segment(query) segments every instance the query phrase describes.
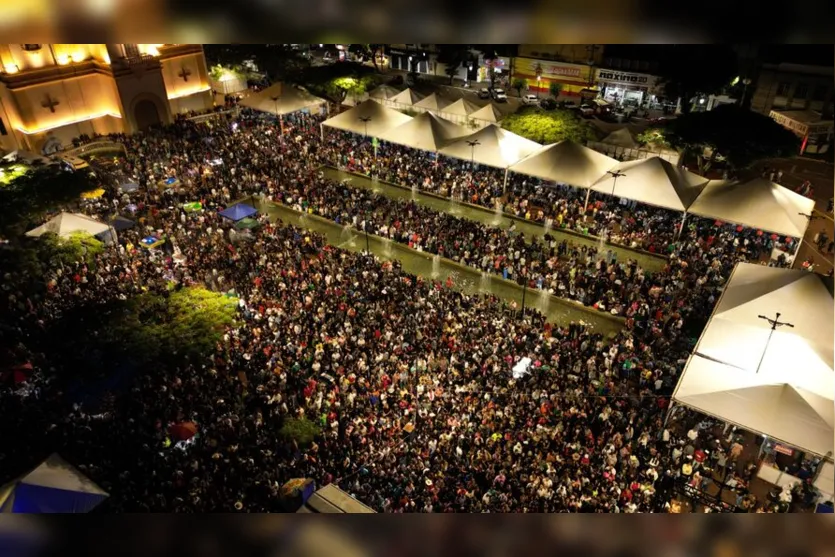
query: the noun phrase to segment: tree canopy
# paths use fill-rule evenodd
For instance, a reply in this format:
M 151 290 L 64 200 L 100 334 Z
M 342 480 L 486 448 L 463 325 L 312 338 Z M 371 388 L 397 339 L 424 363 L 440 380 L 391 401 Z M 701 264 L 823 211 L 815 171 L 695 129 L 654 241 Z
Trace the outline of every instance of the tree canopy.
M 658 72 L 667 98 L 673 101 L 681 97 L 681 111 L 687 114 L 690 110 L 690 99 L 699 93 L 707 95 L 719 93 L 729 85 L 738 72 L 736 54 L 729 45 L 715 44 L 676 44 L 665 47 Z
M 588 122 L 579 118 L 574 112 L 563 110 L 545 111 L 534 107 L 524 107 L 517 112 L 505 118 L 502 123 L 503 129 L 545 145 L 568 139 L 580 143 L 596 139 L 596 132 Z
M 376 85 L 377 78 L 373 69 L 361 64 L 350 62 L 340 62 L 333 64 L 309 67 L 303 73 L 299 81 L 307 87 L 312 93 L 322 97 L 326 97 L 337 103 L 343 102 L 348 95 L 361 95 Z
M 701 171 L 706 172 L 720 155 L 733 169 L 743 169 L 762 159 L 791 156 L 799 151 L 799 138 L 766 116 L 730 104 L 720 106 L 711 111 L 685 114 L 666 123 L 664 127 L 656 129 L 668 144 L 687 153 L 692 153 L 697 157 Z M 649 129 L 644 135 L 652 133 Z
M 0 186 L 0 205 L 3 209 L 0 213 L 0 235 L 10 239 L 20 236 L 31 223 L 42 221 L 47 213 L 69 203 L 76 202 L 82 193 L 95 189 L 97 185 L 92 174 L 85 171 L 70 172 L 62 169 L 57 165 L 47 165 L 33 168 L 9 181 L 6 185 Z

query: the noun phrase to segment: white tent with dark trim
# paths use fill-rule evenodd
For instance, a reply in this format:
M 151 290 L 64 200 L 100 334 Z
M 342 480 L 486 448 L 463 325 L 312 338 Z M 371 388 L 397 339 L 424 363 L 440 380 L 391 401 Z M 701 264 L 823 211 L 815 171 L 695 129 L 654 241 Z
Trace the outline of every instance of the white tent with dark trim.
M 489 124 L 485 127 L 469 136 L 461 138 L 440 150 L 440 154 L 464 160 L 473 160 L 477 163 L 500 168 L 506 168 L 534 152 L 541 146 L 537 143 L 507 131 L 494 124 Z M 479 142 L 474 146 L 467 142 Z
M 809 223 L 808 218 L 798 213 L 811 214 L 815 205 L 814 201 L 766 179 L 759 178 L 746 182 L 714 180 L 709 181 L 688 211 L 692 214 L 746 226 L 797 238 L 803 238 Z
M 449 102 L 434 93 L 433 93 L 414 104 L 414 108 L 418 108 L 430 111 L 443 111 L 445 107 L 449 105 Z
M 61 237 L 67 237 L 77 232 L 87 233 L 94 236 L 108 232 L 111 227 L 107 224 L 98 221 L 83 214 L 62 212 L 45 223 L 28 232 L 24 235 L 31 237 L 38 237 L 46 233 L 53 233 Z
M 489 103 L 469 116 L 472 118 L 478 119 L 493 123 L 498 123 L 502 119 L 503 115 L 493 103 Z
M 469 129 L 441 118 L 427 111 L 415 117 L 411 120 L 381 135 L 380 139 L 391 142 L 422 150 L 435 152 L 457 139 L 472 133 Z
M 370 118 L 367 123 L 367 133 L 371 136 L 378 137 L 386 132 L 411 120 L 412 118 L 394 109 L 383 106 L 374 100 L 369 99 L 346 111 L 323 122 L 321 125 L 360 134 L 366 134 L 366 123 L 361 119 Z
M 628 128 L 624 127 L 614 131 L 604 138 L 601 142 L 607 144 L 627 148 L 637 148 L 639 145 Z
M 676 403 L 820 455 L 832 450 L 835 439 L 835 373 L 833 369 L 833 313 L 835 309 L 831 279 L 806 271 L 783 269 L 739 262 L 734 270 L 708 324 L 687 364 L 673 396 Z M 773 323 L 764 318 L 790 324 L 772 329 Z
M 558 143 L 547 145 L 520 162 L 512 166 L 511 171 L 536 177 L 549 181 L 568 184 L 580 188 L 589 188 L 604 176 L 606 172 L 615 166 L 618 161 L 582 145 L 576 143 L 569 140 L 565 140 Z
M 687 211 L 707 184 L 709 180 L 658 157 L 624 162 L 615 165 L 610 171 L 623 173 L 616 179 L 608 173 L 590 188 L 594 191 L 611 195 L 677 211 Z
M 396 105 L 407 106 L 412 106 L 420 101 L 425 97 L 410 88 L 408 88 L 389 99 L 390 102 Z
M 241 100 L 239 105 L 275 115 L 285 115 L 305 109 L 319 108 L 327 103 L 324 99 L 314 96 L 306 90 L 296 86 L 279 82 L 268 87 Z
M 452 115 L 466 117 L 471 116 L 481 108 L 474 103 L 466 99 L 461 98 L 442 109 L 443 112 Z
M 384 84 L 379 86 L 373 90 L 369 94 L 369 98 L 373 99 L 384 100 L 390 100 L 401 92 L 399 90 L 389 85 Z

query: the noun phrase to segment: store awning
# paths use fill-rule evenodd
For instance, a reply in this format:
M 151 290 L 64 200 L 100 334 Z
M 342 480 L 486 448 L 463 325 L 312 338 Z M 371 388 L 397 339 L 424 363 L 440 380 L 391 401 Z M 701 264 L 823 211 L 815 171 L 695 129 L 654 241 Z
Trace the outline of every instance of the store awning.
M 549 181 L 568 184 L 580 188 L 589 188 L 604 176 L 608 170 L 615 166 L 618 161 L 572 141 L 566 140 L 561 142 L 545 146 L 511 168 L 513 172 L 534 176 Z
M 708 179 L 697 175 L 658 157 L 623 162 L 616 165 L 609 171 L 623 173 L 616 179 L 607 173 L 593 186 L 591 190 L 647 204 L 683 212 L 689 208 L 708 182 Z
M 734 270 L 708 324 L 687 364 L 674 394 L 675 402 L 820 455 L 833 449 L 835 437 L 835 374 L 833 370 L 833 313 L 835 309 L 831 279 L 806 271 L 783 269 L 739 262 Z M 772 330 L 772 324 L 759 316 L 776 319 L 779 312 L 779 322 L 792 324 Z
M 537 143 L 502 129 L 495 124 L 490 124 L 473 134 L 462 138 L 441 149 L 440 153 L 444 155 L 465 160 L 473 159 L 476 163 L 502 168 L 506 168 L 534 152 L 541 146 Z M 467 142 L 478 142 L 475 146 Z
M 798 213 L 811 214 L 815 205 L 814 201 L 766 179 L 758 178 L 747 182 L 716 180 L 709 181 L 699 196 L 691 206 L 688 212 L 699 216 L 729 222 L 797 238 L 803 238 L 809 223 L 808 218 Z
M 377 137 L 390 130 L 411 120 L 411 117 L 394 109 L 386 107 L 375 101 L 369 99 L 346 111 L 325 121 L 322 125 L 359 134 L 366 134 L 366 123 L 362 119 L 369 118 L 367 122 L 367 131 L 370 136 Z

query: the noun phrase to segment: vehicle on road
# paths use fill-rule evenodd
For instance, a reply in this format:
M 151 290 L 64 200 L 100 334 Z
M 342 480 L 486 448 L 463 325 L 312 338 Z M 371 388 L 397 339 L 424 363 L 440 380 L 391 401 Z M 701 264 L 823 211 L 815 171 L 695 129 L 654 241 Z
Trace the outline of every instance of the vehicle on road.
M 595 113 L 595 109 L 592 105 L 584 104 L 580 106 L 580 113 L 585 117 L 592 117 Z
M 499 103 L 503 103 L 508 102 L 508 98 L 506 93 L 503 89 L 499 88 L 491 89 L 491 94 L 494 100 Z
M 542 109 L 547 110 L 553 110 L 557 108 L 558 104 L 554 99 L 550 98 L 546 98 L 541 100 L 539 104 Z
M 577 104 L 573 101 L 560 101 L 559 104 L 560 108 L 569 109 L 573 109 L 577 107 Z
M 480 89 L 478 92 L 478 98 L 481 99 L 488 99 L 492 96 L 491 95 L 490 91 L 487 89 Z
M 530 105 L 535 105 L 539 103 L 539 99 L 536 95 L 532 94 L 527 94 L 522 97 L 522 100 L 523 104 Z

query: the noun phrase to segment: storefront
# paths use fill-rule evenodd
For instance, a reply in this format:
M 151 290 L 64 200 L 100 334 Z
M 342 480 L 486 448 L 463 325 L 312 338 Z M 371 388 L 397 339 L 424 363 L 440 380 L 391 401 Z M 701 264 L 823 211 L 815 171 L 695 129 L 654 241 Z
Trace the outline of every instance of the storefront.
M 602 92 L 604 100 L 611 102 L 620 106 L 642 106 L 646 101 L 651 101 L 656 87 L 657 77 L 647 74 L 616 71 L 601 68 L 597 70 L 596 80 Z
M 476 77 L 476 82 L 489 82 L 491 69 L 494 75 L 496 86 L 501 87 L 509 88 L 510 84 L 511 59 L 507 57 L 498 57 L 493 59 L 488 59 L 480 58 L 477 76 Z
M 548 94 L 551 83 L 558 83 L 561 88 L 561 95 L 579 96 L 582 90 L 590 87 L 592 80 L 589 76 L 593 70 L 591 66 L 517 57 L 514 61 L 514 66 L 512 74 L 514 79 L 519 78 L 527 80 L 529 91 L 534 92 L 540 92 Z
M 784 111 L 772 110 L 769 115 L 776 122 L 802 139 L 800 154 L 808 153 L 812 154 L 828 152 L 833 136 L 833 120 L 822 120 L 819 113 L 807 110 L 788 110 Z
M 389 57 L 391 69 L 406 71 L 414 71 L 418 73 L 430 73 L 430 65 L 429 54 L 426 52 L 396 49 L 388 49 L 387 53 Z

